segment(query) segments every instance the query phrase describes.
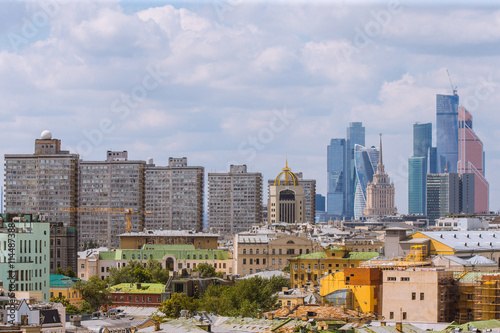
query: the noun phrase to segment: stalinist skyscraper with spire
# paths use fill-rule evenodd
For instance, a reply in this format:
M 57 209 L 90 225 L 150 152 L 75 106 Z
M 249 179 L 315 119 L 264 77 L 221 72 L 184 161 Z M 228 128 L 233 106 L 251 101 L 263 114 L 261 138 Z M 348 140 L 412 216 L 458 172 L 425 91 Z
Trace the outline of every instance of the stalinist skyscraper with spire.
M 364 211 L 364 216 L 382 216 L 393 215 L 397 213 L 397 210 L 395 206 L 395 192 L 394 183 L 389 182 L 389 178 L 384 169 L 382 150 L 382 134 L 380 134 L 380 143 L 379 160 L 376 173 L 373 176 L 373 182 L 368 182 L 366 193 L 367 197 L 366 204 Z

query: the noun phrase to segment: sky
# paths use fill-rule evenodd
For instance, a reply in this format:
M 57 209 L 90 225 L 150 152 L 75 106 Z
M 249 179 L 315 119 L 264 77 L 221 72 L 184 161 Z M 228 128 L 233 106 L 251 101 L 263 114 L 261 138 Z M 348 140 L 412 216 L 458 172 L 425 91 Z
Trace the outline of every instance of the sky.
M 366 129 L 366 146 L 378 146 L 378 134 L 383 133 L 384 167 L 395 184 L 398 211 L 406 214 L 408 203 L 408 159 L 412 154 L 412 132 L 414 122 L 436 122 L 436 94 L 449 94 L 456 85 L 461 102 L 474 116 L 474 130 L 483 141 L 486 154 L 486 177 L 490 184 L 490 210 L 500 210 L 500 154 L 499 103 L 500 5 L 495 1 L 470 2 L 466 1 L 260 1 L 226 0 L 192 1 L 73 1 L 69 0 L 5 1 L 0 2 L 0 123 L 3 138 L 0 142 L 0 154 L 33 153 L 35 141 L 46 128 L 69 150 L 85 160 L 105 160 L 107 150 L 128 150 L 130 160 L 144 160 L 151 157 L 157 165 L 167 165 L 169 157 L 187 157 L 189 165 L 204 166 L 206 172 L 227 172 L 230 164 L 246 164 L 251 172 L 262 172 L 265 180 L 273 178 L 284 168 L 286 158 L 292 171 L 303 172 L 304 178 L 317 180 L 317 193 L 326 195 L 326 148 L 332 138 L 345 138 L 348 122 L 361 121 Z

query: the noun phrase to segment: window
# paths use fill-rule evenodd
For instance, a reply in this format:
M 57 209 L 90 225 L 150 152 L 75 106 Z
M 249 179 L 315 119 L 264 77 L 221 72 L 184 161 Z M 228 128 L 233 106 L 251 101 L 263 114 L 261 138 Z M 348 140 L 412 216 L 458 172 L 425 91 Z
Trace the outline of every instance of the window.
M 301 269 L 304 269 L 304 265 L 305 264 L 301 263 Z
M 254 260 L 256 261 L 256 265 L 259 265 L 259 259 Z
M 253 263 L 253 259 L 251 258 L 249 263 L 250 263 L 251 266 Z
M 294 269 L 297 270 L 297 266 L 298 266 L 296 262 L 294 265 Z M 273 258 L 273 260 L 274 260 L 274 259 Z M 274 264 L 274 263 L 273 262 L 273 264 Z
M 253 253 L 253 248 L 252 250 L 251 248 L 249 253 L 252 255 Z
M 396 281 L 396 277 L 387 277 L 387 281 Z
M 280 257 L 279 261 L 279 265 L 282 265 L 282 259 Z
M 403 318 L 401 319 L 406 320 L 407 318 L 407 313 L 405 312 L 403 312 L 402 316 L 403 314 Z
M 263 261 L 263 265 L 266 265 L 266 259 L 264 257 Z
M 412 300 L 416 300 L 416 292 L 412 292 Z
M 275 265 L 275 260 L 276 259 L 272 258 L 272 265 Z M 296 266 L 296 264 L 294 265 Z M 294 268 L 296 269 L 296 267 Z
M 275 249 L 272 249 L 272 255 L 275 255 Z
M 287 249 L 287 255 L 294 255 L 295 253 L 294 254 L 294 249 Z
M 424 293 L 420 293 L 420 300 L 424 300 Z
M 390 319 L 394 319 L 394 312 L 390 312 L 390 317 L 389 315 Z
M 259 249 L 256 249 L 256 254 L 259 254 Z
M 282 255 L 282 249 L 279 249 L 279 255 Z
M 243 254 L 246 254 L 246 249 L 243 249 Z
M 190 259 L 190 254 L 187 254 L 187 259 Z
M 401 277 L 401 279 L 399 280 L 404 281 L 410 281 L 410 278 L 408 277 Z
M 85 264 L 81 264 L 81 268 L 84 269 L 85 268 Z
M 104 267 L 101 267 L 101 272 L 104 272 Z
M 243 265 L 247 264 L 246 263 L 246 258 L 244 258 L 243 261 Z

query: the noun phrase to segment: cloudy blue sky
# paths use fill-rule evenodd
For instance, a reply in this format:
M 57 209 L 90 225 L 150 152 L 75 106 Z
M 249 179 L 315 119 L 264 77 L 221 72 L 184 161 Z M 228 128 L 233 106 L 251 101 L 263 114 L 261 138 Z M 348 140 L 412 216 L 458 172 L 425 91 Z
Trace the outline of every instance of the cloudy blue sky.
M 86 1 L 48 0 L 44 1 L 1 1 L 0 6 L 0 120 L 3 138 L 0 143 L 0 153 L 32 153 L 34 141 L 44 129 L 50 129 L 67 150 L 80 153 L 84 160 L 103 160 L 107 150 L 128 150 L 130 159 L 154 158 L 156 164 L 166 164 L 169 156 L 187 157 L 190 165 L 203 165 L 207 172 L 225 172 L 230 164 L 247 164 L 250 170 L 262 172 L 266 179 L 274 177 L 282 168 L 286 157 L 293 171 L 302 171 L 305 177 L 317 179 L 317 192 L 326 195 L 326 148 L 331 138 L 345 137 L 349 121 L 362 121 L 366 129 L 366 145 L 378 145 L 378 133 L 384 133 L 384 160 L 388 173 L 395 182 L 397 206 L 400 212 L 407 212 L 407 159 L 412 155 L 412 125 L 416 122 L 432 122 L 435 130 L 435 94 L 451 94 L 447 68 L 463 103 L 474 116 L 474 129 L 483 140 L 486 152 L 486 174 L 490 184 L 490 209 L 499 210 L 500 145 L 499 106 L 500 5 L 492 0 L 468 5 L 466 1 L 253 1 L 231 0 L 195 1 Z

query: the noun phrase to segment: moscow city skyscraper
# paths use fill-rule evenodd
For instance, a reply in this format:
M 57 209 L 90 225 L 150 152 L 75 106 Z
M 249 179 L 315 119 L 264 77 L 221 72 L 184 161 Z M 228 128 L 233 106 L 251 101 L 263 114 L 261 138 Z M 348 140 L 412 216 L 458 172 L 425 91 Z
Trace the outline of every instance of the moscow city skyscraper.
M 464 107 L 460 106 L 459 109 L 459 150 L 458 173 L 461 174 L 474 174 L 474 203 L 475 213 L 485 213 L 489 211 L 489 184 L 485 177 L 485 155 L 482 142 L 473 130 L 473 119 L 471 114 Z
M 458 113 L 459 97 L 455 91 L 453 95 L 436 95 L 436 120 L 437 124 L 436 128 L 437 158 L 438 173 L 444 173 L 446 167 L 449 173 L 457 173 L 458 153 Z
M 431 149 L 432 141 L 432 123 L 427 123 L 423 124 L 415 123 L 413 127 L 413 157 L 410 157 L 408 161 L 408 170 L 409 174 L 408 181 L 408 214 L 420 214 L 424 215 L 426 212 L 426 175 L 428 172 L 428 161 Z
M 345 216 L 346 208 L 346 140 L 337 138 L 338 139 L 331 139 L 330 145 L 327 146 L 327 211 L 328 215 L 338 216 L 341 217 Z
M 354 206 L 356 190 L 356 181 L 357 177 L 356 174 L 354 158 L 354 154 L 355 144 L 365 147 L 365 127 L 363 127 L 362 122 L 351 122 L 347 128 L 346 151 L 346 217 L 350 218 L 354 218 Z

